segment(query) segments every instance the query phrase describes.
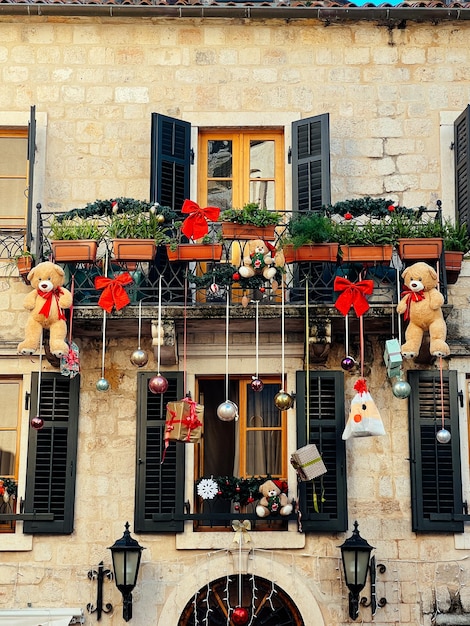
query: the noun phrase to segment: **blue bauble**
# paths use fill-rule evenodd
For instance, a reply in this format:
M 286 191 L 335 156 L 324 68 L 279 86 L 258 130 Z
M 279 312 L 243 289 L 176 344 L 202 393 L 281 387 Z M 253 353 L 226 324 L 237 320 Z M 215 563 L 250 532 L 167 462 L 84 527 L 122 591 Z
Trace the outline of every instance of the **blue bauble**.
M 406 381 L 402 380 L 397 380 L 392 387 L 392 392 L 394 396 L 400 399 L 405 399 L 409 397 L 411 392 L 411 388 L 410 384 Z
M 110 386 L 109 382 L 104 378 L 100 378 L 97 382 L 96 385 L 96 389 L 103 392 L 108 391 L 108 390 Z

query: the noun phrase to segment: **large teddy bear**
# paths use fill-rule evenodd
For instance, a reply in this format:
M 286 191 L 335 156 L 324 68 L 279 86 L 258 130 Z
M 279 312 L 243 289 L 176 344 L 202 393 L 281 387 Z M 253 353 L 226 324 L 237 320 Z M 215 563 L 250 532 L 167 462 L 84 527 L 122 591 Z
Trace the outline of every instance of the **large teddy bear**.
M 256 507 L 256 513 L 258 517 L 267 517 L 268 515 L 278 513 L 284 516 L 288 515 L 292 512 L 293 508 L 289 502 L 286 494 L 281 492 L 281 489 L 277 486 L 275 482 L 271 480 L 267 480 L 259 486 L 259 490 L 262 495 L 262 497 Z
M 24 306 L 30 313 L 25 329 L 24 339 L 18 346 L 18 353 L 25 355 L 31 355 L 38 349 L 43 328 L 49 329 L 50 335 L 49 343 L 51 352 L 56 356 L 60 357 L 68 353 L 69 347 L 65 340 L 67 335 L 67 327 L 63 310 L 72 306 L 72 295 L 70 291 L 63 287 L 64 279 L 64 272 L 61 267 L 49 261 L 39 264 L 30 271 L 27 278 L 34 290 L 27 295 L 24 301 Z
M 430 342 L 430 352 L 433 356 L 446 357 L 451 353 L 446 340 L 446 325 L 441 308 L 444 302 L 443 296 L 436 288 L 438 283 L 436 270 L 424 262 L 418 262 L 405 269 L 402 274 L 406 289 L 402 292 L 402 298 L 397 306 L 397 312 L 404 315 L 404 320 L 409 322 L 405 335 L 406 342 L 400 347 L 403 358 L 414 358 L 419 352 L 424 332 L 429 330 Z
M 274 246 L 260 239 L 249 240 L 245 248 L 242 266 L 239 269 L 239 274 L 244 278 L 250 278 L 257 274 L 262 274 L 266 280 L 272 280 L 276 274 L 277 268 L 283 266 L 285 262 L 282 251 L 277 251 Z

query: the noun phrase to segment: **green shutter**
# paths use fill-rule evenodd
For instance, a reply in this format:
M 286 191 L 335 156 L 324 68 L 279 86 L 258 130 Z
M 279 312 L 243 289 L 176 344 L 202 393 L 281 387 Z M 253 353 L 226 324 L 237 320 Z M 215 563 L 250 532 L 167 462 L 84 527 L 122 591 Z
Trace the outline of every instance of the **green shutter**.
M 320 115 L 293 122 L 292 127 L 292 158 L 293 210 L 301 212 L 316 210 L 321 210 L 322 206 L 331 203 L 330 178 L 329 114 Z
M 28 163 L 28 179 L 27 202 L 27 220 L 26 243 L 27 248 L 29 251 L 32 241 L 32 227 L 33 205 L 34 199 L 33 195 L 34 181 L 34 170 L 36 151 L 36 129 L 35 106 L 31 106 L 30 111 L 30 119 L 28 129 L 28 151 L 27 155 Z
M 26 489 L 24 513 L 52 513 L 55 518 L 51 521 L 24 521 L 24 533 L 69 534 L 73 533 L 78 426 L 80 376 L 70 379 L 59 374 L 43 372 L 41 378 L 40 400 L 38 404 L 38 374 L 33 372 L 32 383 L 30 417 L 38 415 L 44 419 L 44 427 L 40 430 L 29 429 Z
M 347 499 L 345 443 L 342 439 L 345 422 L 344 395 L 344 372 L 311 371 L 308 394 L 306 387 L 306 371 L 298 371 L 297 375 L 296 398 L 297 424 L 297 442 L 299 448 L 309 443 L 315 443 L 327 468 L 327 473 L 313 481 L 299 482 L 299 504 L 302 515 L 301 520 L 303 530 L 307 532 L 342 532 L 347 530 Z M 315 510 L 314 497 L 316 493 L 318 511 Z M 309 409 L 307 430 L 307 394 Z
M 410 431 L 410 453 L 412 508 L 412 531 L 417 532 L 463 532 L 463 513 L 458 402 L 457 371 L 443 371 L 444 403 L 444 427 L 452 434 L 449 444 L 440 444 L 436 439 L 436 434 L 442 427 L 440 371 L 423 371 L 413 370 L 408 373 L 408 379 L 412 389 L 409 401 Z
M 190 162 L 191 158 L 190 141 L 191 125 L 187 122 L 172 118 L 156 113 L 152 113 L 151 140 L 151 177 L 150 196 L 151 202 L 157 202 L 163 206 L 169 206 L 176 211 L 180 210 L 185 199 L 190 197 Z
M 456 218 L 460 224 L 466 224 L 470 231 L 470 195 L 469 191 L 470 173 L 470 104 L 466 108 L 454 123 L 454 151 L 455 173 Z
M 162 457 L 164 446 L 166 406 L 169 401 L 179 400 L 183 398 L 183 372 L 164 373 L 170 385 L 164 394 L 153 394 L 148 387 L 149 380 L 157 374 L 148 372 L 139 372 L 137 380 L 138 389 L 137 408 L 137 440 L 135 516 L 134 527 L 136 532 L 182 532 L 184 522 L 173 520 L 174 514 L 183 515 L 184 493 L 185 443 L 171 441 L 162 464 Z

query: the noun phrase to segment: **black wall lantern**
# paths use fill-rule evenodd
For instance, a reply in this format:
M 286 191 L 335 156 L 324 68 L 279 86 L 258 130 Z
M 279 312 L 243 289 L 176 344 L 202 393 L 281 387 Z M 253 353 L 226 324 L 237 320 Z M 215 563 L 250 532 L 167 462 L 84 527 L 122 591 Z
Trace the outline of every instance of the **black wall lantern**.
M 352 620 L 356 620 L 359 614 L 359 604 L 372 607 L 372 614 L 374 616 L 377 606 L 383 607 L 386 603 L 386 599 L 382 598 L 377 602 L 375 586 L 376 572 L 375 557 L 370 557 L 371 552 L 374 548 L 365 539 L 360 536 L 358 529 L 358 522 L 355 521 L 352 536 L 347 539 L 340 547 L 346 584 L 349 590 L 349 615 Z M 368 604 L 366 598 L 359 599 L 360 593 L 365 586 L 369 568 L 370 570 L 371 592 L 371 600 Z M 384 565 L 378 565 L 382 574 L 387 570 Z
M 123 598 L 123 618 L 127 623 L 132 617 L 132 591 L 135 587 L 139 569 L 143 547 L 134 539 L 130 535 L 128 522 L 126 522 L 123 537 L 115 542 L 110 548 L 112 555 L 114 574 L 114 579 L 117 587 L 122 594 Z

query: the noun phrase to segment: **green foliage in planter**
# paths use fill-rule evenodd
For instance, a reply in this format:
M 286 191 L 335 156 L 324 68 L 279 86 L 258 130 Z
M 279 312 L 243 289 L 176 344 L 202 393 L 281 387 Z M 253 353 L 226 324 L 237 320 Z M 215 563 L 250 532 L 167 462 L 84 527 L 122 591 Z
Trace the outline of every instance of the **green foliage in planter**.
M 154 239 L 157 245 L 168 242 L 168 232 L 171 225 L 162 222 L 157 213 L 151 211 L 149 212 L 130 212 L 113 214 L 110 219 L 107 229 L 108 236 L 112 239 Z
M 256 273 L 253 277 L 247 278 L 239 277 L 239 268 L 233 265 L 226 263 L 219 263 L 214 265 L 210 271 L 201 275 L 197 275 L 193 272 L 188 273 L 188 282 L 195 284 L 198 289 L 207 289 L 214 283 L 221 287 L 229 287 L 236 283 L 240 285 L 243 290 L 251 289 L 255 290 L 266 286 L 267 280 L 261 275 Z M 281 270 L 278 268 L 275 278 L 279 283 L 282 279 Z M 238 275 L 238 278 L 234 278 L 234 275 Z
M 96 221 L 75 216 L 75 217 L 66 219 L 55 216 L 50 225 L 51 229 L 52 239 L 57 240 L 99 240 L 102 236 L 102 232 Z
M 470 249 L 470 238 L 466 224 L 453 224 L 450 220 L 446 220 L 443 225 L 443 229 L 444 249 L 447 251 L 453 251 L 467 253 Z
M 295 214 L 291 219 L 287 225 L 287 233 L 283 238 L 282 245 L 291 244 L 296 249 L 304 245 L 315 243 L 323 243 L 332 241 L 332 235 L 334 226 L 330 218 L 319 212 L 307 212 L 305 213 Z
M 413 218 L 415 215 L 419 220 L 427 208 L 423 206 L 413 209 L 394 205 L 393 201 L 382 198 L 376 198 L 366 197 L 361 198 L 350 199 L 338 202 L 333 205 L 327 205 L 322 208 L 329 214 L 344 216 L 349 214 L 353 217 L 364 215 L 375 218 L 384 218 L 392 214 L 406 216 Z
M 280 223 L 281 217 L 280 213 L 263 208 L 260 208 L 258 203 L 249 203 L 244 205 L 242 209 L 227 209 L 220 214 L 220 221 L 226 221 L 241 224 L 250 224 L 261 227 L 272 225 L 276 225 Z
M 395 245 L 397 240 L 392 222 L 383 220 L 379 221 L 369 221 L 360 224 L 352 220 L 335 222 L 333 226 L 331 238 L 332 241 L 341 245 L 360 245 L 364 246 L 375 245 Z

